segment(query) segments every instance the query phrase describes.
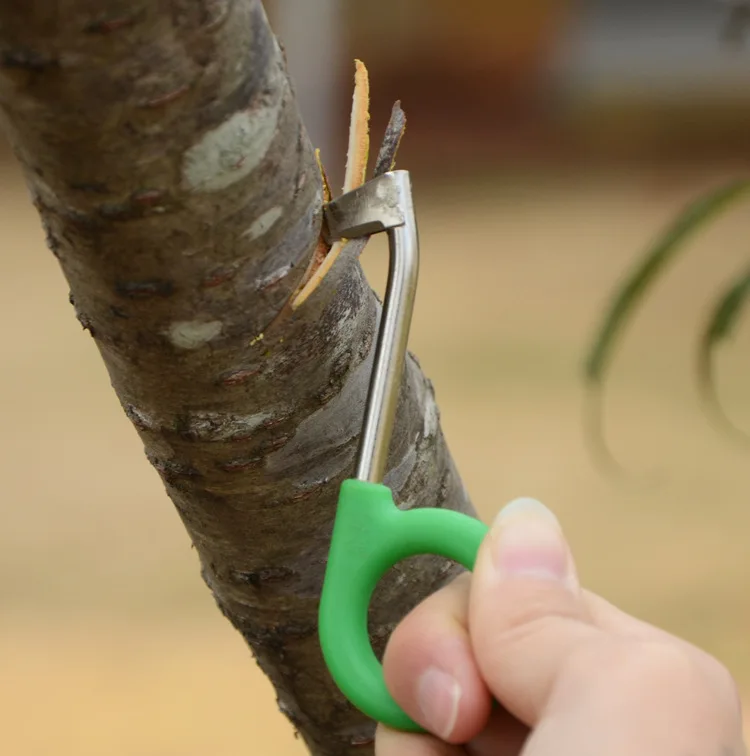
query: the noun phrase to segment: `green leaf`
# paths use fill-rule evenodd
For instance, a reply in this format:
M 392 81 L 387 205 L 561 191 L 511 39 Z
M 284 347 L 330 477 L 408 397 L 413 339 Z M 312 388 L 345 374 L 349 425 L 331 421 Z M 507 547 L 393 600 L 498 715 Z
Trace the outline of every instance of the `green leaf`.
M 725 430 L 744 443 L 750 443 L 750 435 L 735 425 L 726 414 L 718 396 L 714 376 L 714 354 L 717 347 L 730 338 L 750 297 L 750 268 L 745 273 L 735 280 L 730 285 L 717 299 L 701 335 L 697 352 L 698 384 L 705 406 L 712 416 Z
M 615 294 L 606 316 L 597 334 L 585 363 L 585 376 L 588 383 L 600 383 L 604 377 L 613 353 L 613 349 L 625 326 L 638 304 L 666 266 L 684 246 L 689 237 L 730 206 L 750 190 L 750 180 L 739 180 L 723 186 L 694 202 L 686 209 L 657 241 Z
M 699 198 L 689 205 L 656 241 L 613 296 L 609 309 L 595 337 L 585 363 L 585 380 L 589 387 L 586 410 L 587 428 L 586 433 L 587 439 L 603 464 L 612 472 L 625 473 L 607 448 L 604 438 L 604 409 L 602 385 L 618 339 L 643 298 L 678 252 L 683 251 L 689 238 L 747 194 L 750 189 L 750 180 L 744 179 L 730 182 Z M 734 312 L 730 303 L 716 309 L 722 313 L 712 320 L 713 327 L 720 336 L 713 341 L 720 340 L 733 323 Z

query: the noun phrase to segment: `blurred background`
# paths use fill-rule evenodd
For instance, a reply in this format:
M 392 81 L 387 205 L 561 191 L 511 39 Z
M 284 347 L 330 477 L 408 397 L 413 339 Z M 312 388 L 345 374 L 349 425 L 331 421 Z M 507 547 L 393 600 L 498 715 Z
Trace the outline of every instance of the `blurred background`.
M 659 472 L 658 487 L 627 487 L 601 474 L 582 433 L 582 358 L 613 289 L 658 232 L 692 198 L 725 180 L 750 173 L 750 53 L 728 3 L 715 0 L 490 1 L 398 0 L 351 4 L 338 0 L 269 0 L 266 8 L 287 52 L 306 122 L 337 187 L 343 174 L 354 56 L 365 61 L 370 71 L 374 152 L 395 98 L 400 98 L 409 120 L 398 164 L 413 171 L 424 259 L 411 345 L 435 385 L 445 433 L 471 495 L 486 519 L 515 495 L 533 495 L 556 509 L 571 539 L 585 583 L 625 609 L 696 642 L 724 660 L 750 698 L 750 491 L 748 453 L 709 424 L 694 388 L 694 349 L 712 299 L 747 265 L 750 207 L 738 207 L 697 238 L 648 299 L 621 346 L 607 390 L 607 432 L 615 455 L 636 477 Z M 19 756 L 70 755 L 219 756 L 248 752 L 298 756 L 304 753 L 241 639 L 219 614 L 200 579 L 196 556 L 131 426 L 122 414 L 92 340 L 82 332 L 67 301 L 67 291 L 7 146 L 0 143 L 0 319 L 2 422 L 0 426 L 0 712 L 0 752 Z M 744 325 L 719 360 L 721 398 L 736 421 L 750 430 L 750 327 Z M 384 278 L 384 247 L 379 239 L 367 249 L 363 262 L 377 288 Z

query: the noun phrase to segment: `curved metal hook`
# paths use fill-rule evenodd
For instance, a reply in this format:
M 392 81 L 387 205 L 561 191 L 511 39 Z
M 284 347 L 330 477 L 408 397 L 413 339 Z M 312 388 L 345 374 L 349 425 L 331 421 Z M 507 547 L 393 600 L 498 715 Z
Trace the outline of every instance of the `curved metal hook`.
M 384 475 L 397 407 L 416 292 L 419 264 L 419 249 L 416 219 L 413 205 L 409 171 L 399 170 L 386 173 L 328 203 L 324 210 L 330 241 L 367 236 L 384 231 L 388 232 L 389 250 L 389 270 L 382 316 L 375 349 L 374 365 L 369 387 L 355 475 L 357 479 L 375 483 L 381 482 Z

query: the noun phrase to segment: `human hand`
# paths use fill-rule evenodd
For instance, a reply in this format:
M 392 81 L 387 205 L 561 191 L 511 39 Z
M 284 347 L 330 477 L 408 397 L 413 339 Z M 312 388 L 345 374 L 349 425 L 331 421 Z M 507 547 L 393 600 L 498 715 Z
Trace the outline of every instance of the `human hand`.
M 376 756 L 641 756 L 744 756 L 740 702 L 731 676 L 721 664 L 702 650 L 632 617 L 580 587 L 572 556 L 554 514 L 532 499 L 519 499 L 503 509 L 480 549 L 473 575 L 464 575 L 420 604 L 396 629 L 385 652 L 384 671 L 388 688 L 401 707 L 433 735 L 400 733 L 379 725 L 376 740 Z M 501 705 L 492 708 L 492 697 Z

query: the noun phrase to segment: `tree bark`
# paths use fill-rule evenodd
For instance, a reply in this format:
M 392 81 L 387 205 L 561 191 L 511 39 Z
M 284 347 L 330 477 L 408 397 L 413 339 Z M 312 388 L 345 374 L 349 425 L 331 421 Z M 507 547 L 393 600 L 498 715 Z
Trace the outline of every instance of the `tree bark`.
M 277 691 L 279 705 L 316 756 L 371 753 L 373 724 L 343 701 L 324 667 L 316 633 L 316 614 L 339 483 L 352 474 L 380 306 L 366 282 L 351 244 L 300 310 L 291 313 L 288 303 L 313 258 L 321 224 L 322 184 L 277 44 L 258 0 L 67 0 L 63 3 L 5 0 L 0 6 L 0 111 L 5 132 L 19 160 L 53 252 L 64 272 L 78 319 L 94 338 L 117 394 L 196 547 L 203 577 L 221 610 L 242 635 Z M 387 480 L 403 507 L 437 506 L 472 511 L 443 439 L 431 386 L 412 357 L 406 367 Z M 373 642 L 378 650 L 404 612 L 455 574 L 457 568 L 434 557 L 421 557 L 394 569 L 379 586 L 371 611 Z

